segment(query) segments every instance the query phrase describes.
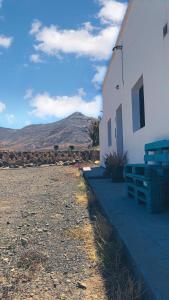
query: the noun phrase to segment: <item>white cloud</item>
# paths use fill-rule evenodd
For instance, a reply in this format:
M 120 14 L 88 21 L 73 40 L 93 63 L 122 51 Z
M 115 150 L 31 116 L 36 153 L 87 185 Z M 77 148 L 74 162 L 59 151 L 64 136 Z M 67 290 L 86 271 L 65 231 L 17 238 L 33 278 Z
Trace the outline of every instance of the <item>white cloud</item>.
M 37 51 L 41 51 L 48 55 L 52 56 L 56 56 L 63 53 L 69 54 L 71 53 L 80 56 L 89 56 L 90 58 L 100 60 L 109 58 L 112 48 L 112 47 L 116 40 L 119 28 L 116 26 L 110 26 L 103 29 L 96 33 L 91 32 L 91 29 L 87 29 L 86 26 L 76 30 L 59 30 L 56 26 L 52 25 L 49 27 L 41 27 L 37 33 L 36 31 L 35 37 L 37 44 L 34 46 Z
M 86 93 L 83 88 L 79 88 L 81 89 L 78 89 L 78 93 L 83 99 L 86 95 Z
M 30 57 L 30 61 L 34 63 L 42 63 L 42 60 L 39 54 L 32 54 Z
M 92 80 L 92 84 L 93 82 L 95 86 L 97 89 L 102 83 L 104 79 L 106 72 L 107 68 L 106 66 L 98 65 L 99 66 L 95 66 L 96 73 L 95 74 Z
M 98 18 L 100 18 L 100 19 L 103 24 L 110 23 L 112 24 L 113 23 L 121 24 L 123 17 L 126 11 L 127 5 L 127 3 L 123 3 L 115 0 L 101 0 L 99 1 L 103 6 L 98 14 Z
M 6 107 L 5 102 L 4 104 L 1 100 L 0 103 L 0 112 L 1 114 L 4 110 L 5 112 Z
M 13 39 L 13 37 L 11 37 L 1 34 L 0 37 L 0 47 L 7 48 L 8 48 L 12 45 Z M 4 0 L 0 0 L 0 9 L 1 9 L 4 2 Z M 1 21 L 4 21 L 5 19 L 5 17 L 1 15 L 0 18 Z
M 87 56 L 92 59 L 99 60 L 104 60 L 109 58 L 111 54 L 111 51 L 115 42 L 116 41 L 122 19 L 124 15 L 126 7 L 126 3 L 121 3 L 114 0 L 98 0 L 101 6 L 101 8 L 97 16 L 100 20 L 102 27 L 96 28 L 89 22 L 85 22 L 80 28 L 76 29 L 61 29 L 54 25 L 48 26 L 44 26 L 40 21 L 36 20 L 32 23 L 30 34 L 34 36 L 36 43 L 34 47 L 36 51 L 40 51 L 50 56 L 58 56 L 61 54 L 74 54 L 78 56 Z
M 27 89 L 25 93 L 24 99 L 26 99 L 26 100 L 31 98 L 33 94 L 33 89 Z
M 11 124 L 15 123 L 15 116 L 12 114 L 8 114 L 7 113 L 6 118 L 9 124 Z
M 37 33 L 42 25 L 42 23 L 38 20 L 34 20 L 34 22 L 32 24 L 31 29 L 29 33 L 32 35 Z
M 101 107 L 101 97 L 97 96 L 92 99 L 88 102 L 85 97 L 84 99 L 85 94 L 82 88 L 75 95 L 71 96 L 51 96 L 47 93 L 38 94 L 33 97 L 31 97 L 30 102 L 30 104 L 33 109 L 31 113 L 37 117 L 42 118 L 51 117 L 55 117 L 59 119 L 63 118 L 77 111 L 82 113 L 88 116 L 93 116 L 97 117 L 99 114 Z
M 8 37 L 4 35 L 0 35 L 0 47 L 9 48 L 11 46 L 13 39 L 12 37 Z
M 90 23 L 92 22 L 86 22 L 84 23 L 83 24 L 84 28 L 88 31 L 89 31 L 89 32 L 94 30 L 95 29 L 97 28 L 95 27 Z
M 0 0 L 0 9 L 2 7 L 3 1 L 4 0 Z

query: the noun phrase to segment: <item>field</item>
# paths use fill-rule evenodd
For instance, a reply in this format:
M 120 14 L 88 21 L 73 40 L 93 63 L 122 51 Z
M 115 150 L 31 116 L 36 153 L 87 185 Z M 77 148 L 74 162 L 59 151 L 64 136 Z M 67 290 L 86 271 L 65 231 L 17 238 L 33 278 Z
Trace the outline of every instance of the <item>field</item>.
M 5 170 L 0 172 L 0 196 L 1 213 L 0 220 L 1 242 L 0 247 L 1 253 L 0 270 L 2 271 L 0 277 L 1 290 L 0 299 L 83 299 L 104 299 L 104 291 L 102 279 L 98 271 L 97 260 L 93 243 L 93 235 L 88 212 L 86 199 L 82 197 L 83 189 L 80 184 L 79 172 L 75 168 L 53 167 L 45 167 L 43 168 L 36 168 L 13 170 Z
M 1 237 L 0 250 L 0 299 L 19 300 L 31 299 L 36 300 L 46 300 L 50 299 L 65 300 L 91 300 L 95 299 L 102 300 L 109 299 L 126 300 L 139 299 L 139 290 L 132 277 L 124 264 L 120 245 L 112 236 L 112 230 L 106 222 L 95 202 L 89 199 L 87 190 L 78 170 L 72 167 L 46 167 L 6 170 L 0 170 L 0 205 L 1 209 L 0 222 L 0 233 Z

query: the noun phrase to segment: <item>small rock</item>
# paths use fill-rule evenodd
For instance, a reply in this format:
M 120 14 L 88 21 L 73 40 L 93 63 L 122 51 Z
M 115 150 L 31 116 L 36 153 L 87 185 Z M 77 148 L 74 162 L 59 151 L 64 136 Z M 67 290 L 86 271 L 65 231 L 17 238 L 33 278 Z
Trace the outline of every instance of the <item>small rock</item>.
M 22 212 L 22 218 L 27 218 L 29 214 L 27 213 L 29 212 Z
M 28 245 L 28 240 L 25 238 L 21 238 L 20 242 L 21 240 L 21 244 L 24 248 L 25 247 Z
M 29 295 L 32 297 L 35 295 L 32 293 Z
M 76 287 L 81 289 L 86 290 L 88 288 L 83 284 L 85 283 L 79 282 L 76 284 Z
M 9 262 L 9 258 L 7 257 L 1 259 L 5 262 Z
M 68 271 L 64 271 L 63 274 L 66 275 L 68 274 Z
M 25 232 L 20 233 L 24 236 L 28 234 Z
M 53 279 L 53 286 L 56 288 L 58 284 L 59 284 L 57 279 Z
M 68 283 L 71 283 L 71 280 L 70 279 L 66 279 L 67 284 Z
M 30 215 L 36 215 L 38 213 L 34 212 L 30 212 Z

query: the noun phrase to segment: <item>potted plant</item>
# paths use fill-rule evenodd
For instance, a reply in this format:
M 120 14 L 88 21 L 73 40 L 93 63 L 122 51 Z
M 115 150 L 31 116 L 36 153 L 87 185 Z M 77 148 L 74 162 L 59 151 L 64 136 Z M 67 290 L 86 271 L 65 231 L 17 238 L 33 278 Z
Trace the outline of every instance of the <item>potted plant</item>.
M 116 153 L 117 152 L 113 152 L 113 154 L 111 153 L 107 155 L 106 154 L 105 161 L 105 167 L 106 165 L 105 175 L 110 176 L 111 176 L 113 182 L 122 182 L 124 179 L 123 175 L 124 167 L 127 162 L 127 153 L 121 155 Z
M 113 164 L 113 156 L 111 152 L 110 154 L 106 154 L 104 158 L 105 169 L 104 174 L 105 177 L 111 177 Z

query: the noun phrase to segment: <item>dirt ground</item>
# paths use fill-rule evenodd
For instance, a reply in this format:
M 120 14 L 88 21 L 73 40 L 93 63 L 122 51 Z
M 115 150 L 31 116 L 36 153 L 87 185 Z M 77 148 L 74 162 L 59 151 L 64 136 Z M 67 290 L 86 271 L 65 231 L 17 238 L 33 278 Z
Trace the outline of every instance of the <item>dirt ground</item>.
M 100 271 L 100 264 L 96 249 L 92 224 L 90 219 L 84 185 L 80 178 L 78 170 L 72 167 L 61 167 L 45 167 L 0 171 L 0 234 L 1 238 L 0 243 L 0 299 L 10 299 L 14 300 L 35 299 L 46 300 L 51 299 L 88 300 L 97 299 L 102 300 L 107 299 L 104 281 Z

